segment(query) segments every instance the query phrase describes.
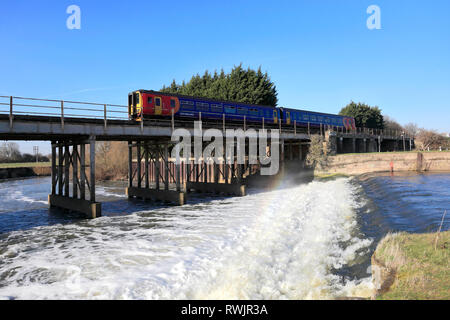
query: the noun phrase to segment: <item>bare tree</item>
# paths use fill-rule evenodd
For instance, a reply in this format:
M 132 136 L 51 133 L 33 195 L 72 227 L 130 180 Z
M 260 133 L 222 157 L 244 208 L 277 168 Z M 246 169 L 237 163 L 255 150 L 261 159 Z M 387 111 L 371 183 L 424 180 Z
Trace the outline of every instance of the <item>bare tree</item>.
M 128 171 L 128 146 L 127 142 L 118 142 L 115 141 L 111 142 L 97 142 L 96 147 L 97 170 L 96 174 L 98 179 L 102 180 L 119 179 L 123 179 L 127 177 Z
M 409 123 L 404 126 L 405 131 L 410 135 L 414 137 L 418 134 L 419 130 L 419 128 L 417 124 L 413 123 Z
M 420 129 L 418 133 L 417 134 L 415 142 L 416 142 L 416 147 L 420 150 L 424 151 L 431 150 L 436 150 L 442 147 L 446 146 L 447 142 L 446 138 L 442 135 L 433 130 Z
M 19 146 L 17 143 L 13 142 L 4 142 L 0 147 L 0 161 L 5 161 L 9 162 L 16 161 L 20 160 L 21 156 L 21 154 L 19 150 Z
M 388 116 L 384 115 L 383 117 L 384 121 L 384 128 L 387 129 L 392 130 L 403 131 L 404 129 L 397 121 L 392 118 Z

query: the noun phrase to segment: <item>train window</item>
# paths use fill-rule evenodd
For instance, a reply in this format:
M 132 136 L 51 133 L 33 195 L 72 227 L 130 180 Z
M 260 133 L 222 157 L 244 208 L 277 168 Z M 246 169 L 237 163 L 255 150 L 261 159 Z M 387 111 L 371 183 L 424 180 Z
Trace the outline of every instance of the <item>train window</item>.
M 324 120 L 325 119 L 321 116 L 318 116 L 318 120 L 319 122 L 323 122 Z
M 259 115 L 259 113 L 258 109 L 254 108 L 252 108 L 248 110 L 250 115 L 257 116 Z
M 155 105 L 157 106 L 161 106 L 161 98 L 157 97 L 156 99 L 155 97 Z
M 211 104 L 211 111 L 214 112 L 222 113 L 223 111 L 223 107 L 221 105 L 215 104 Z
M 328 118 L 325 118 L 325 122 L 328 123 L 330 123 L 330 118 L 326 117 Z
M 176 101 L 174 99 L 170 99 L 170 106 L 171 108 L 175 108 L 176 104 Z
M 180 103 L 183 109 L 188 110 L 193 110 L 195 109 L 194 104 L 194 102 L 192 101 L 185 100 L 181 100 Z
M 148 97 L 147 99 L 147 103 L 150 104 L 152 104 L 153 100 L 152 102 L 152 97 Z
M 237 107 L 237 113 L 240 114 L 244 115 L 247 114 L 247 108 L 243 107 Z
M 311 121 L 316 121 L 316 116 L 312 115 L 311 117 Z
M 236 110 L 234 106 L 225 106 L 225 112 L 228 113 L 236 113 Z
M 209 111 L 209 104 L 207 103 L 200 102 L 196 102 L 196 109 L 200 111 Z
M 303 116 L 303 120 L 304 120 L 308 121 L 309 119 L 309 115 L 305 114 Z
M 139 93 L 135 93 L 134 96 L 134 103 L 135 105 L 139 104 Z

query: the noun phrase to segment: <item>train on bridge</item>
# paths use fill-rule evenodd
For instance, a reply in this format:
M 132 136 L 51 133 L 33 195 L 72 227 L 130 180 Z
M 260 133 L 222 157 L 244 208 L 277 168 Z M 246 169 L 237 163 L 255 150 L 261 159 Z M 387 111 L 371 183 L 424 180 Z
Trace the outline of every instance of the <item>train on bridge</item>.
M 286 126 L 309 126 L 314 127 L 327 126 L 344 127 L 350 130 L 355 128 L 355 119 L 350 117 L 288 108 L 258 105 L 226 101 L 164 93 L 151 90 L 137 90 L 128 94 L 128 108 L 129 118 L 136 121 L 141 121 L 145 119 L 165 118 L 186 119 L 219 120 L 224 119 L 227 121 L 238 122 L 276 124 Z

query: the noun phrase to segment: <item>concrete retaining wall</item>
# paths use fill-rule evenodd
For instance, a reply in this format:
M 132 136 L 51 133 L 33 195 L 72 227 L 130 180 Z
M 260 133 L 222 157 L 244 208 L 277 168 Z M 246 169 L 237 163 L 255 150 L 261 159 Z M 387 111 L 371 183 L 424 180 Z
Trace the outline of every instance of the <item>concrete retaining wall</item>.
M 450 152 L 396 152 L 394 153 L 370 153 L 362 154 L 340 155 L 329 157 L 329 162 L 327 167 L 323 169 L 316 169 L 314 174 L 337 174 L 356 175 L 368 173 L 391 171 L 391 165 L 394 171 L 450 171 Z

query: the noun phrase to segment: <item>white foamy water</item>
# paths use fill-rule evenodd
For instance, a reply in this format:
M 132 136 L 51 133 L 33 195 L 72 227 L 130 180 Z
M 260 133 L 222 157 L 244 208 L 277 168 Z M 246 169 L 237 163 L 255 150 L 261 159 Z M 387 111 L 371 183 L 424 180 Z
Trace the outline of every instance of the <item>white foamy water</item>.
M 311 183 L 286 189 L 252 194 L 242 198 L 231 198 L 175 207 L 162 208 L 119 217 L 104 217 L 94 220 L 70 224 L 48 226 L 7 233 L 0 237 L 0 297 L 24 299 L 319 299 L 343 296 L 366 296 L 371 288 L 370 280 L 344 281 L 333 272 L 352 262 L 368 249 L 372 240 L 359 238 L 356 216 L 355 190 L 347 178 L 333 181 Z

